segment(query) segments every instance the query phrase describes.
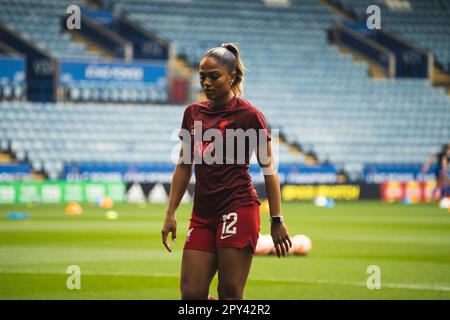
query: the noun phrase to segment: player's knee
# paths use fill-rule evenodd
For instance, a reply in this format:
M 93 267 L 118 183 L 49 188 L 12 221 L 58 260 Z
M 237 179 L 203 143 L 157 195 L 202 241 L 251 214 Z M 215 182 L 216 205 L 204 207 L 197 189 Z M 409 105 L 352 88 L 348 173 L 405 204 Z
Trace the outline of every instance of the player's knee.
M 238 285 L 229 284 L 223 285 L 223 284 L 218 286 L 218 292 L 220 301 L 221 300 L 242 300 L 243 298 L 243 289 L 242 287 Z
M 194 286 L 182 285 L 181 286 L 180 290 L 181 292 L 181 296 L 182 300 L 206 300 L 208 297 L 208 290 L 204 290 L 200 288 L 195 288 Z

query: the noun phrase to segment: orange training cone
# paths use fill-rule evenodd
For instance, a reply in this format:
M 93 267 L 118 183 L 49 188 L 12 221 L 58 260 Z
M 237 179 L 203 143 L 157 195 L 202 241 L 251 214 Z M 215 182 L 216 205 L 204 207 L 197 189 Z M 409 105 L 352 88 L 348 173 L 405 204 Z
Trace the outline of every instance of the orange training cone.
M 263 213 L 269 213 L 270 211 L 270 209 L 268 199 L 266 199 L 262 201 L 260 207 L 260 211 Z
M 105 209 L 109 209 L 113 208 L 114 204 L 111 198 L 107 196 L 106 196 L 102 198 L 100 202 L 100 207 L 101 207 Z
M 83 211 L 82 207 L 76 202 L 74 200 L 67 205 L 65 209 L 65 213 L 68 215 L 81 215 Z

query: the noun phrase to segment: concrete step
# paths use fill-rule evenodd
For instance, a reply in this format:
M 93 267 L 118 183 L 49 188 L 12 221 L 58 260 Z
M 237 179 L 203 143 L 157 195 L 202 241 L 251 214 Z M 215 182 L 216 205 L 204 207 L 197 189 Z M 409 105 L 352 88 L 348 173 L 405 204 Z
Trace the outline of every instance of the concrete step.
M 41 181 L 45 180 L 45 175 L 41 173 L 37 172 L 34 172 L 34 170 L 31 174 L 33 182 L 34 181 Z
M 388 78 L 386 73 L 384 69 L 380 68 L 380 67 L 369 60 L 365 57 L 355 52 L 348 48 L 343 46 L 339 46 L 339 48 L 340 52 L 344 55 L 350 55 L 354 61 L 361 63 L 365 63 L 368 64 L 369 70 L 369 74 L 372 79 L 379 80 L 383 80 Z
M 369 70 L 371 78 L 379 80 L 387 79 L 387 76 L 385 70 L 384 70 L 378 66 L 372 63 L 369 63 Z
M 439 68 L 435 66 L 433 70 L 431 81 L 432 85 L 436 86 L 440 86 L 444 88 L 448 96 L 449 95 L 450 97 L 450 75 L 445 72 Z
M 184 59 L 179 58 L 175 58 L 170 61 L 170 67 L 174 68 L 178 74 L 179 74 L 185 77 L 192 77 L 196 70 L 188 66 Z
M 97 44 L 93 41 L 79 33 L 75 32 L 71 32 L 72 40 L 73 43 L 80 43 L 84 44 L 87 52 L 99 53 L 102 59 L 106 59 L 109 60 L 114 59 L 114 54 L 102 46 Z M 71 31 L 66 31 L 69 32 Z
M 344 17 L 348 19 L 353 20 L 353 18 L 351 15 L 344 11 L 338 6 L 330 2 L 330 0 L 320 0 L 319 3 L 324 6 L 325 6 L 333 11 L 333 13 L 339 16 Z
M 5 164 L 11 163 L 15 162 L 14 158 L 11 154 L 4 152 L 0 152 L 0 163 Z

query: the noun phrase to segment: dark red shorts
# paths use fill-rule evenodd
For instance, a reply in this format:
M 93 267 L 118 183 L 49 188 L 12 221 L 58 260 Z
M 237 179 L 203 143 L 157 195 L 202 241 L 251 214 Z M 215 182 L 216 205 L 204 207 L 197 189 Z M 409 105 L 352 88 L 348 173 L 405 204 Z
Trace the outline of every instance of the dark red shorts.
M 259 205 L 256 201 L 252 203 L 235 209 L 225 214 L 219 215 L 199 215 L 192 211 L 189 228 L 184 246 L 184 250 L 198 250 L 216 253 L 218 248 L 238 248 L 251 247 L 253 253 L 255 252 L 256 246 L 258 240 L 260 227 L 260 216 Z

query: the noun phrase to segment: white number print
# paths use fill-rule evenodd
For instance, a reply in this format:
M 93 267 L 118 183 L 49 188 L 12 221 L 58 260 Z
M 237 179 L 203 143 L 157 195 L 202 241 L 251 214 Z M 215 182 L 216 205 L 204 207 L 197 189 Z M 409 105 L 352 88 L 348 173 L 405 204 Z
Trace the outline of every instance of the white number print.
M 236 212 L 232 212 L 228 214 L 224 214 L 222 217 L 223 221 L 223 224 L 221 238 L 222 240 L 236 234 L 237 228 L 233 227 L 236 223 L 238 219 L 238 216 Z

